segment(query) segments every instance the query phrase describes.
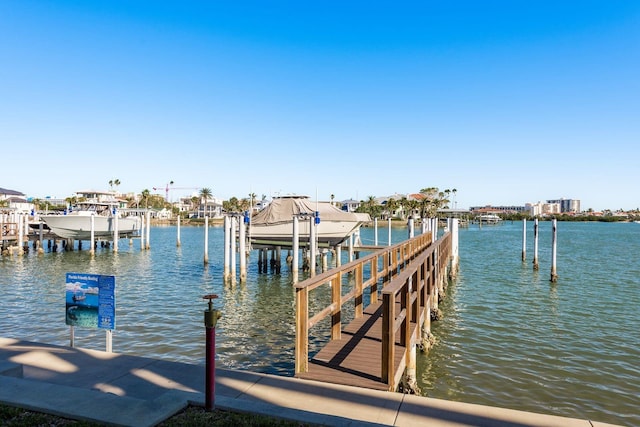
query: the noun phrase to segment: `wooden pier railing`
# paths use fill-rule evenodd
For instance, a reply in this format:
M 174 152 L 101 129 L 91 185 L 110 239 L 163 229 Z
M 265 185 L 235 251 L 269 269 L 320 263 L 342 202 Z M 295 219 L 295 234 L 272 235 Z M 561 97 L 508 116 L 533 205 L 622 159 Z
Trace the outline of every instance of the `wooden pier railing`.
M 295 372 L 297 377 L 312 378 L 323 378 L 327 381 L 358 385 L 362 385 L 360 378 L 375 379 L 364 386 L 390 390 L 396 388 L 406 366 L 412 365 L 411 356 L 408 351 L 420 338 L 423 323 L 430 322 L 430 310 L 437 305 L 437 287 L 450 260 L 451 248 L 451 234 L 447 233 L 433 244 L 431 233 L 426 233 L 401 243 L 380 249 L 362 258 L 308 279 L 295 285 L 296 295 L 296 329 Z M 316 356 L 324 352 L 321 363 L 309 363 L 309 330 L 326 318 L 330 318 L 330 340 Z M 330 285 L 331 302 L 314 313 L 309 312 L 311 292 Z M 370 366 L 339 366 L 341 361 L 359 352 L 358 347 L 367 353 L 359 358 L 370 362 L 376 372 L 372 373 Z M 353 321 L 348 327 L 343 340 L 343 313 L 353 302 Z M 350 288 L 343 294 L 343 278 L 346 274 L 351 276 Z M 324 369 L 323 373 L 314 374 L 309 370 Z M 365 308 L 364 301 L 368 294 L 370 303 Z M 405 351 L 404 357 L 396 357 L 399 351 Z M 333 374 L 327 374 L 326 369 L 333 369 Z M 360 328 L 359 332 L 352 331 L 355 327 Z M 359 377 L 349 379 L 344 376 Z M 368 354 L 377 351 L 378 355 Z M 364 314 L 368 320 L 362 320 Z

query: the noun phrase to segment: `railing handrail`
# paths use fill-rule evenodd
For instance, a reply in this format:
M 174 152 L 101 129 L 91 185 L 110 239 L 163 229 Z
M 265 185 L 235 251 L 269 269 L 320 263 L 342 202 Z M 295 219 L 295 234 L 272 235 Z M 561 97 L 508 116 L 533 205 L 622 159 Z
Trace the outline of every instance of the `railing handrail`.
M 383 306 L 382 315 L 381 381 L 391 387 L 395 385 L 398 379 L 393 377 L 401 372 L 395 372 L 395 355 L 396 333 L 401 332 L 399 344 L 408 349 L 420 338 L 411 334 L 411 323 L 419 324 L 428 313 L 432 305 L 431 299 L 435 292 L 438 280 L 448 264 L 452 237 L 451 233 L 447 232 L 433 245 L 414 259 L 403 272 L 391 280 L 382 291 Z M 399 301 L 400 310 L 396 310 L 396 306 Z M 404 364 L 408 363 L 406 359 L 407 352 Z
M 432 244 L 431 231 L 391 246 L 385 247 L 364 257 L 309 278 L 294 285 L 296 292 L 296 332 L 295 369 L 296 373 L 308 371 L 308 337 L 309 329 L 327 317 L 332 316 L 331 339 L 339 339 L 341 332 L 341 314 L 343 305 L 351 300 L 355 300 L 355 314 L 357 318 L 363 315 L 363 290 L 371 287 L 371 302 L 377 302 L 377 285 L 380 278 L 384 278 L 388 281 L 395 277 L 404 266 Z M 330 304 L 321 309 L 317 313 L 310 315 L 309 310 L 309 292 L 325 284 L 331 284 L 332 300 Z M 342 297 L 342 276 L 348 273 L 354 273 L 356 277 L 354 290 Z M 370 265 L 370 277 L 365 281 L 363 272 L 366 265 Z

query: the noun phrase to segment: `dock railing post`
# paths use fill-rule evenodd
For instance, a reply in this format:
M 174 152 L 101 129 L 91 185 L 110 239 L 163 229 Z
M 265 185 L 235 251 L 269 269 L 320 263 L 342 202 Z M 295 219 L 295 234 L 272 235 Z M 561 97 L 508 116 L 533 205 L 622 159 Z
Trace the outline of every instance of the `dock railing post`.
M 382 353 L 381 376 L 381 381 L 389 386 L 389 388 L 393 387 L 392 380 L 394 374 L 395 346 L 395 337 L 393 324 L 395 319 L 395 302 L 392 294 L 383 291 L 382 328 Z
M 308 334 L 309 330 L 308 321 L 308 287 L 296 288 L 296 326 L 295 359 L 295 373 L 297 374 L 309 371 L 308 370 Z

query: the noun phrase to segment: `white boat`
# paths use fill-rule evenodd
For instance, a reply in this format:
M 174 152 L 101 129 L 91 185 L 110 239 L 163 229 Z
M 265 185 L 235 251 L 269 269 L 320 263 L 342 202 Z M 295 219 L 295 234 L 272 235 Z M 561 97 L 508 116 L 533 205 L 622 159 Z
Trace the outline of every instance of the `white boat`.
M 118 208 L 118 202 L 112 192 L 85 191 L 76 193 L 79 201 L 68 211 L 63 214 L 52 214 L 40 215 L 40 217 L 54 234 L 66 239 L 87 240 L 91 238 L 92 221 L 93 217 L 93 226 L 94 238 L 113 237 L 117 219 L 118 237 L 128 237 L 139 233 L 141 223 L 140 218 L 133 216 L 124 216 Z
M 274 197 L 272 202 L 251 219 L 249 232 L 251 244 L 255 246 L 277 246 L 291 247 L 293 236 L 293 217 L 298 215 L 298 225 L 299 239 L 301 247 L 305 246 L 309 240 L 311 223 L 317 211 L 319 220 L 317 225 L 316 234 L 318 245 L 322 247 L 335 246 L 343 242 L 364 223 L 370 221 L 370 215 L 342 211 L 330 203 L 311 201 L 308 196 L 294 195 Z
M 491 224 L 495 224 L 503 220 L 498 215 L 494 214 L 483 214 L 478 216 L 478 221 L 481 223 Z

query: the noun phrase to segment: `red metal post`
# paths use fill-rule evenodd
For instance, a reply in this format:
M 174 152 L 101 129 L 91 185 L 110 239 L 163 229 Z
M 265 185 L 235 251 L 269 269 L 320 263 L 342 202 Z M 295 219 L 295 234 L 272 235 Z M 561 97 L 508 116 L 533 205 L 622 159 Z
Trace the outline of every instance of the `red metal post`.
M 217 321 L 220 317 L 219 311 L 214 309 L 212 300 L 218 297 L 218 296 L 214 294 L 204 295 L 203 299 L 208 299 L 208 308 L 204 313 L 204 320 L 206 332 L 206 362 L 205 385 L 205 409 L 208 411 L 212 411 L 215 406 L 215 330 Z

